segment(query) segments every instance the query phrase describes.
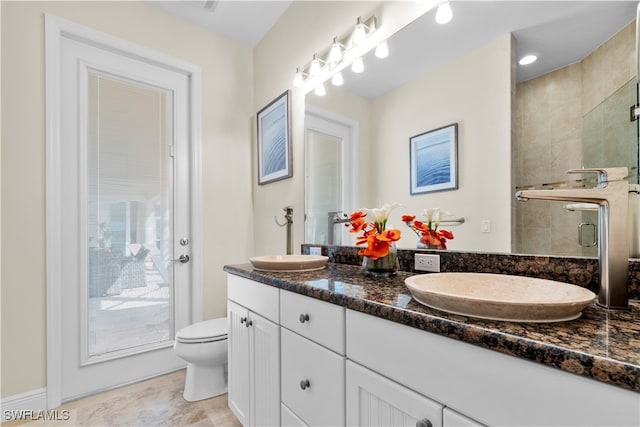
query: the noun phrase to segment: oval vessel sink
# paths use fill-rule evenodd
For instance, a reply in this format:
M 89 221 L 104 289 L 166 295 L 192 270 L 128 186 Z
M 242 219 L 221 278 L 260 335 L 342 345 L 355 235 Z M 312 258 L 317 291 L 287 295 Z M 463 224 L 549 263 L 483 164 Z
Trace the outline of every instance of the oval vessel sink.
M 325 268 L 328 262 L 328 256 L 308 255 L 276 255 L 274 256 L 261 256 L 249 258 L 251 263 L 255 269 L 265 271 L 273 271 L 294 272 L 318 270 Z
M 494 320 L 520 322 L 555 322 L 571 320 L 579 317 L 583 309 L 594 300 L 595 294 L 587 289 L 578 286 L 556 281 L 519 276 L 482 273 L 433 273 L 413 276 L 405 279 L 405 283 L 416 301 L 433 308 L 456 314 Z

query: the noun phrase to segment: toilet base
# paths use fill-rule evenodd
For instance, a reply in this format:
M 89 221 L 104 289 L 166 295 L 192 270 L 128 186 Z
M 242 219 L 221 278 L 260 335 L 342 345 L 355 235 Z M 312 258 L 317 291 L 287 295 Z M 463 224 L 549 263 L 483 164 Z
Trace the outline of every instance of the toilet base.
M 217 396 L 227 392 L 227 365 L 225 364 L 214 366 L 197 366 L 188 362 L 187 367 L 184 391 L 183 394 L 184 399 L 188 401 L 197 401 Z

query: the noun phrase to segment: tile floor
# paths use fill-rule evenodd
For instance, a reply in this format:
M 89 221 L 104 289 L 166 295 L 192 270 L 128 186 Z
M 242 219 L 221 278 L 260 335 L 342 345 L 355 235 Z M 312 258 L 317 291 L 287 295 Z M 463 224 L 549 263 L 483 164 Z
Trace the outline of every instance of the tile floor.
M 19 420 L 3 423 L 1 427 L 26 426 L 72 426 L 76 427 L 93 426 L 131 426 L 144 427 L 153 426 L 242 427 L 228 407 L 226 394 L 196 402 L 186 402 L 182 396 L 185 374 L 185 369 L 176 372 L 67 403 L 55 410 L 60 419 L 65 413 L 68 420 L 55 421 L 33 420 Z

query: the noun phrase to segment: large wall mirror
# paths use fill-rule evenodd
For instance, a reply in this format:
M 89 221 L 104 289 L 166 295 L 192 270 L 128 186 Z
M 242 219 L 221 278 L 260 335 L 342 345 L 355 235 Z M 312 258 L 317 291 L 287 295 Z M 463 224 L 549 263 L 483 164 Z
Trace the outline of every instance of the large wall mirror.
M 343 71 L 344 86 L 327 85 L 327 96 L 319 97 L 312 92 L 306 96 L 307 117 L 312 126 L 306 129 L 306 243 L 353 244 L 353 239 L 341 224 L 342 214 L 328 217 L 328 213 L 394 202 L 404 205 L 391 218 L 404 234 L 398 247 L 416 247 L 417 240 L 398 218 L 407 212 L 420 216 L 424 208 L 439 207 L 465 222 L 442 224 L 457 236 L 448 246 L 453 250 L 503 252 L 576 256 L 595 256 L 598 248 L 578 244 L 578 225 L 583 222 L 597 224 L 597 212 L 565 210 L 562 203 L 536 201 L 516 202 L 513 196 L 516 189 L 553 185 L 590 185 L 580 177 L 565 174 L 571 168 L 628 166 L 630 183 L 638 183 L 638 121 L 630 121 L 630 108 L 637 103 L 635 28 L 637 1 L 574 1 L 570 2 L 502 1 L 491 2 L 451 1 L 454 17 L 447 26 L 434 23 L 434 11 L 427 12 L 388 39 L 389 57 L 377 59 L 372 51 L 364 57 L 365 71 L 359 74 Z M 459 190 L 411 196 L 409 189 L 409 137 L 453 123 L 459 123 Z M 538 61 L 527 67 L 516 64 L 526 52 L 538 54 Z M 403 129 L 408 116 L 419 125 L 412 129 Z M 405 105 L 403 113 L 395 113 L 388 105 Z M 415 99 L 432 100 L 428 110 Z M 453 94 L 449 97 L 438 92 L 441 85 Z M 389 134 L 389 121 L 396 122 L 396 130 Z M 325 130 L 337 125 L 340 133 Z

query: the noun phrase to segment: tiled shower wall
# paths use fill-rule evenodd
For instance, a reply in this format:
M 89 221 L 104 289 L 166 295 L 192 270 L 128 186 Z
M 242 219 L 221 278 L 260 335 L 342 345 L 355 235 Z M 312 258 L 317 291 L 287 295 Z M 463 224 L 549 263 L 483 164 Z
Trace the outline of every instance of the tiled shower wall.
M 583 135 L 589 141 L 601 141 L 604 137 L 604 126 L 583 125 L 583 118 L 590 114 L 594 123 L 612 122 L 597 110 L 593 110 L 635 77 L 635 20 L 581 61 L 517 85 L 514 107 L 514 128 L 512 146 L 513 177 L 514 193 L 517 187 L 538 185 L 581 178 L 580 174 L 570 177 L 565 173 L 568 169 L 581 168 L 587 160 L 583 158 Z M 514 200 L 514 253 L 569 255 L 593 255 L 597 253 L 595 248 L 585 250 L 577 244 L 577 226 L 584 220 L 581 212 L 569 212 L 563 208 L 563 203 L 540 201 L 519 202 Z M 623 123 L 629 123 L 627 106 L 626 117 L 621 119 Z M 594 134 L 592 128 L 598 129 L 600 133 Z

